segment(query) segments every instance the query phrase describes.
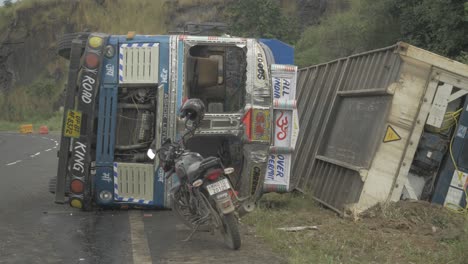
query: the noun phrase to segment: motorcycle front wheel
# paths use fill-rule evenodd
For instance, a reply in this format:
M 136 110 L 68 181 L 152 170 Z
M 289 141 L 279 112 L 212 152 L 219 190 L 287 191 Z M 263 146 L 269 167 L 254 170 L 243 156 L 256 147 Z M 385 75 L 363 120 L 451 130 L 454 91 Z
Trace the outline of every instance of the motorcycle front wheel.
M 236 217 L 233 212 L 223 216 L 222 223 L 223 221 L 223 236 L 225 244 L 230 248 L 234 250 L 238 250 L 240 248 L 241 244 L 241 239 L 238 226 L 238 222 Z
M 178 217 L 178 218 L 182 220 L 183 224 L 192 230 L 196 228 L 200 231 L 209 231 L 213 228 L 207 223 L 201 223 L 198 225 L 194 222 L 206 215 L 215 213 L 212 209 L 208 202 L 207 198 L 201 194 L 195 199 L 198 199 L 196 208 L 190 205 L 190 194 L 182 188 L 177 191 L 171 195 L 171 207 Z
M 191 229 L 195 228 L 195 225 L 190 221 L 191 217 L 193 217 L 193 212 L 191 212 L 191 211 L 188 199 L 188 194 L 180 190 L 177 191 L 171 195 L 171 206 L 172 210 L 176 213 L 178 217 L 183 223 L 185 225 Z

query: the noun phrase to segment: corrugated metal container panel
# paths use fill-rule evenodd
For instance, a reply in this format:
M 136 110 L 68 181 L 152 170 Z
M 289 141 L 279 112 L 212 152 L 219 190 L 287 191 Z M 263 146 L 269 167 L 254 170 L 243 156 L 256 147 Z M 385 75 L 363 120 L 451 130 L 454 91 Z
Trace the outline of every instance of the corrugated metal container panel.
M 385 88 L 397 78 L 401 61 L 398 54 L 395 53 L 396 46 L 392 46 L 392 47 L 350 56 L 348 59 L 348 66 L 346 70 L 343 74 L 343 79 L 339 91 L 369 90 L 381 88 Z
M 337 90 L 337 80 L 345 63 L 345 60 L 338 60 L 333 62 L 303 69 L 298 72 L 298 109 L 301 127 L 300 133 L 294 154 L 292 166 L 293 170 L 291 182 L 297 186 L 305 186 L 310 174 L 311 162 L 317 151 L 319 139 L 318 135 L 325 121 L 325 118 Z
M 370 137 L 379 138 L 374 135 L 382 132 L 380 128 L 384 125 L 387 113 L 390 106 L 391 97 L 385 93 L 388 86 L 397 80 L 401 64 L 401 58 L 395 53 L 396 45 L 387 48 L 360 54 L 299 70 L 298 83 L 298 106 L 301 128 L 293 162 L 293 172 L 292 183 L 298 188 L 311 190 L 314 197 L 321 202 L 338 211 L 342 211 L 345 205 L 358 202 L 364 183 L 359 172 L 370 165 L 378 141 L 367 143 L 365 133 L 371 133 Z M 355 142 L 347 141 L 346 135 L 347 130 L 356 137 L 363 133 L 361 142 Z M 346 151 L 351 153 L 364 151 L 368 153 L 366 157 L 347 155 Z M 351 119 L 356 115 L 365 118 L 360 121 Z M 346 146 L 345 150 L 339 146 Z
M 317 200 L 341 213 L 348 208 L 355 214 L 380 202 L 398 200 L 407 181 L 409 169 L 412 162 L 438 87 L 446 83 L 468 91 L 468 66 L 404 43 L 399 43 L 393 46 L 360 54 L 299 70 L 298 83 L 298 106 L 301 128 L 293 162 L 292 186 L 311 192 Z
M 310 189 L 318 201 L 337 211 L 341 211 L 342 207 L 339 205 L 355 203 L 359 200 L 359 196 L 362 190 L 363 184 L 358 172 L 335 165 L 318 159 L 314 164 L 312 171 L 316 176 L 311 178 L 310 183 Z

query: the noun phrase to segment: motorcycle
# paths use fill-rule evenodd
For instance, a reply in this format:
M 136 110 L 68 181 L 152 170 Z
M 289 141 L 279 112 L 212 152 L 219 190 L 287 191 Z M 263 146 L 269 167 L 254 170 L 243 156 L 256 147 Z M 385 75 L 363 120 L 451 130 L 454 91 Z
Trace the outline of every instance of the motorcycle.
M 176 177 L 175 183 L 170 192 L 172 210 L 176 213 L 185 225 L 193 230 L 186 240 L 190 239 L 195 232 L 200 229 L 207 229 L 212 231 L 219 230 L 223 236 L 225 244 L 230 248 L 236 250 L 241 247 L 241 240 L 234 201 L 238 198 L 227 175 L 234 172 L 234 168 L 225 168 L 219 158 L 215 157 L 204 158 L 198 153 L 185 150 L 185 138 L 193 135 L 203 119 L 205 111 L 204 103 L 198 99 L 188 99 L 181 108 L 181 118 L 185 119 L 186 132 L 178 143 L 167 139 L 158 150 L 154 151 L 154 143 L 146 154 L 153 160 L 157 154 L 161 165 L 167 178 Z

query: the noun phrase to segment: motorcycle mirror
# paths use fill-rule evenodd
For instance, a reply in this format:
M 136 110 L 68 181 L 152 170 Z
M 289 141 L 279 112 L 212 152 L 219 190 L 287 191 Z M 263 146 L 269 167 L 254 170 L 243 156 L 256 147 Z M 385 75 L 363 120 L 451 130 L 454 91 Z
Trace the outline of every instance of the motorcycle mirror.
M 203 119 L 205 114 L 205 106 L 203 102 L 200 99 L 196 98 L 191 98 L 193 99 L 188 99 L 183 105 L 180 111 L 180 117 L 192 122 L 195 127 L 198 126 Z

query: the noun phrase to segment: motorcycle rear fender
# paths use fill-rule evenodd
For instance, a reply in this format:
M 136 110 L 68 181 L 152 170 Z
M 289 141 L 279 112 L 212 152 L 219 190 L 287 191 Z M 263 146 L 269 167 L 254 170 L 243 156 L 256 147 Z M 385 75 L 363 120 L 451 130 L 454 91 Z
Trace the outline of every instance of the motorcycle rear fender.
M 229 191 L 224 191 L 219 193 L 218 193 L 211 196 L 214 201 L 215 201 L 216 205 L 220 212 L 222 212 L 224 214 L 228 214 L 234 211 L 235 209 L 235 207 L 232 201 L 231 197 L 228 192 Z

